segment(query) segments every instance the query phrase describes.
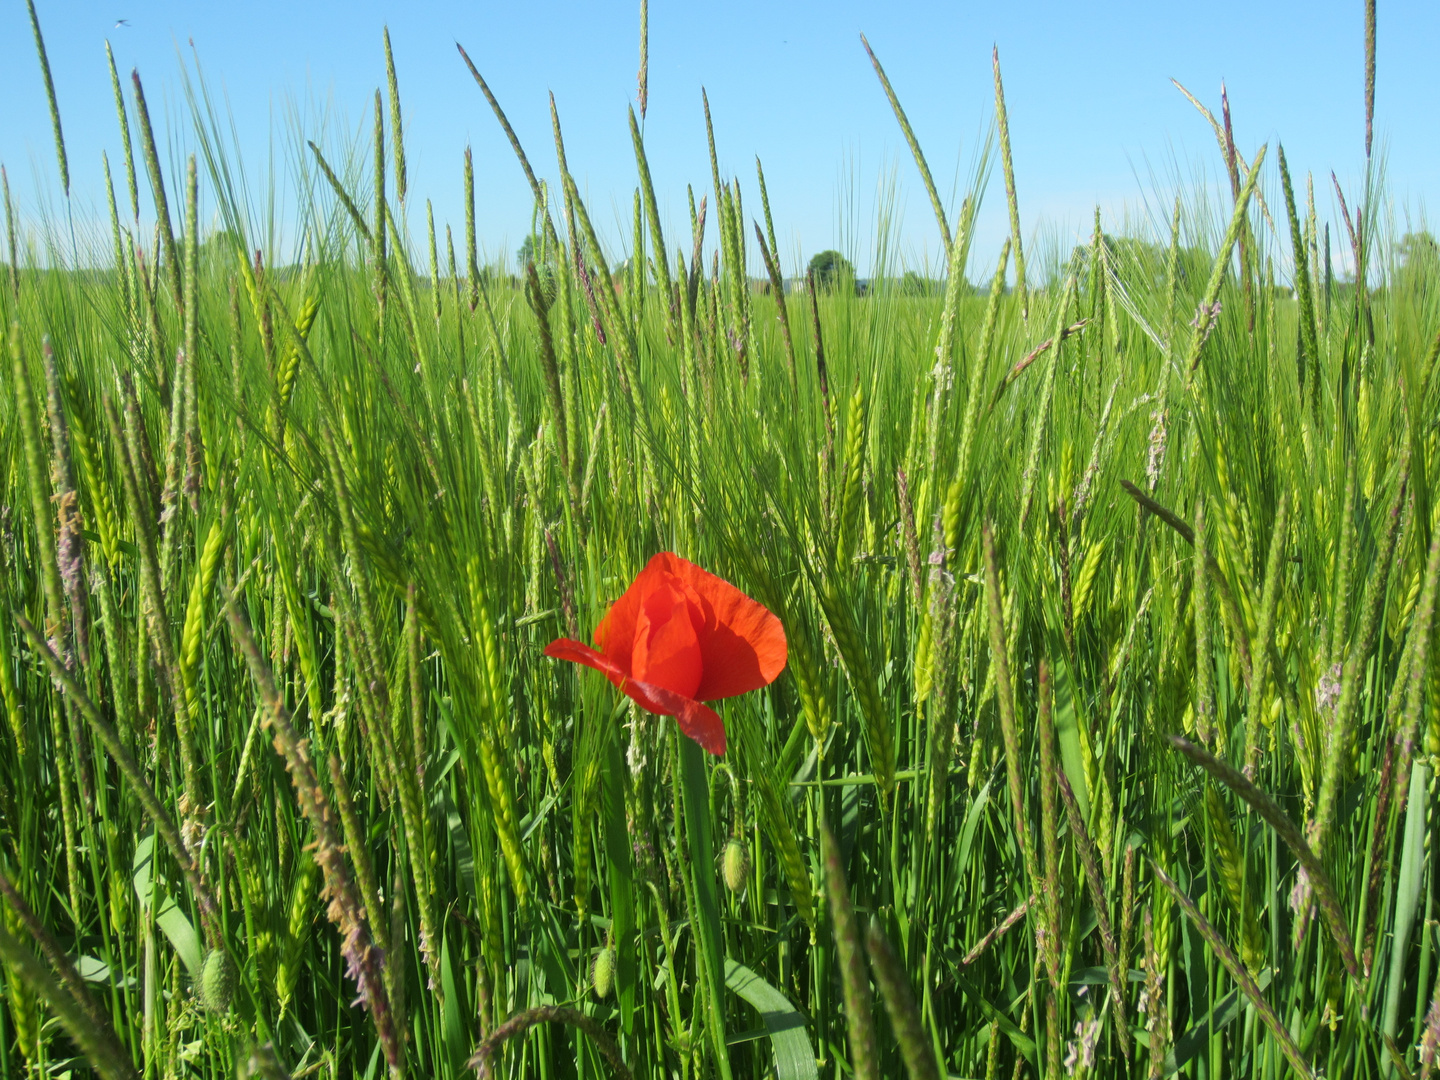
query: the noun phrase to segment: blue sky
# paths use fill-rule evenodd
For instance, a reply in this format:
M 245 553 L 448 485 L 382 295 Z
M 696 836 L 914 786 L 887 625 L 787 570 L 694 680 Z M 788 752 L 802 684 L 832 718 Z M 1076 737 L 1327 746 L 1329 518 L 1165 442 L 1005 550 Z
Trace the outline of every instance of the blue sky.
M 1216 174 L 1218 155 L 1208 127 L 1168 81 L 1174 76 L 1217 110 L 1221 79 L 1227 82 L 1241 151 L 1283 138 L 1293 172 L 1315 171 L 1322 216 L 1331 217 L 1330 169 L 1351 189 L 1363 174 L 1362 3 L 1311 2 L 1108 3 L 730 2 L 716 5 L 651 0 L 649 103 L 645 139 L 671 246 L 689 242 L 685 184 L 709 188 L 700 87 L 710 94 L 722 173 L 741 177 L 749 217 L 760 214 L 753 160 L 762 158 L 786 270 L 823 247 L 848 247 L 866 264 L 880 192 L 894 179 L 901 257 L 914 266 L 939 257 L 936 225 L 908 152 L 858 39 L 863 30 L 886 67 L 945 195 L 963 189 L 993 115 L 990 48 L 998 44 L 1004 72 L 1022 217 L 1027 235 L 1065 246 L 1088 229 L 1097 202 L 1110 224 L 1170 203 L 1177 184 Z M 462 42 L 501 100 L 539 172 L 554 175 L 547 91 L 557 96 L 571 166 L 595 219 L 617 245 L 627 233 L 635 174 L 624 110 L 635 99 L 638 3 L 484 2 L 174 2 L 170 0 L 37 0 L 66 132 L 76 219 L 93 221 L 103 210 L 100 150 L 120 169 L 120 142 L 103 50 L 109 39 L 123 75 L 138 65 L 156 122 L 170 122 L 176 149 L 193 146 L 179 69 L 193 39 L 207 82 L 229 110 L 252 185 L 263 190 L 272 160 L 277 190 L 289 187 L 297 129 L 336 155 L 368 127 L 374 89 L 385 81 L 380 28 L 391 27 L 405 117 L 412 231 L 423 235 L 423 198 L 432 198 L 439 222 L 462 223 L 461 159 L 465 145 L 474 147 L 480 243 L 490 256 L 513 250 L 530 226 L 530 192 L 502 134 L 453 47 Z M 1379 13 L 1376 152 L 1384 155 L 1398 223 L 1415 222 L 1440 192 L 1440 4 L 1381 1 Z M 23 1 L 0 2 L 0 155 L 24 212 L 59 193 L 50 124 Z M 1006 227 L 998 161 L 982 213 L 972 269 L 990 263 Z

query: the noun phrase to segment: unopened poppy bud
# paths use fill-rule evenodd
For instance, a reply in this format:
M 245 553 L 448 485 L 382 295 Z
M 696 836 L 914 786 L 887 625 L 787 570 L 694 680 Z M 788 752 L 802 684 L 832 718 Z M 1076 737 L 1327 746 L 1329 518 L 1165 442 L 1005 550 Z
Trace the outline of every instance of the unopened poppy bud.
M 728 888 L 736 894 L 744 889 L 750 870 L 750 864 L 748 850 L 740 840 L 732 837 L 727 843 L 723 856 L 723 877 Z
M 596 954 L 593 965 L 592 976 L 592 984 L 597 998 L 604 1001 L 609 995 L 614 982 L 615 952 L 612 946 L 607 945 Z
M 200 999 L 205 1008 L 216 1013 L 227 1013 L 233 1000 L 237 975 L 233 961 L 223 949 L 215 948 L 207 954 L 202 969 L 199 988 Z

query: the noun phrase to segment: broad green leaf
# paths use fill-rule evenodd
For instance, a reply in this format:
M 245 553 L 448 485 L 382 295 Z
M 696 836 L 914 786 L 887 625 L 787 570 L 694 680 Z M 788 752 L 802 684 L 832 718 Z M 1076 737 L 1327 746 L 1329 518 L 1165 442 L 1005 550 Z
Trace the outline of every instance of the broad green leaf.
M 1383 1033 L 1394 1038 L 1398 1029 L 1400 1000 L 1408 961 L 1411 936 L 1423 889 L 1423 873 L 1426 843 L 1426 819 L 1429 801 L 1428 794 L 1430 770 L 1427 764 L 1417 761 L 1412 765 L 1399 875 L 1395 887 L 1395 908 L 1391 959 L 1383 1019 Z
M 770 1036 L 774 1053 L 777 1080 L 818 1080 L 816 1060 L 803 1017 L 782 993 L 749 968 L 727 959 L 725 963 L 726 986 L 758 1011 Z
M 133 885 L 142 907 L 148 907 L 153 901 L 155 908 L 155 921 L 170 942 L 186 967 L 192 979 L 199 979 L 203 965 L 203 951 L 200 939 L 194 927 L 164 887 L 163 880 L 153 875 L 154 835 L 152 831 L 143 838 L 137 846 L 133 862 Z

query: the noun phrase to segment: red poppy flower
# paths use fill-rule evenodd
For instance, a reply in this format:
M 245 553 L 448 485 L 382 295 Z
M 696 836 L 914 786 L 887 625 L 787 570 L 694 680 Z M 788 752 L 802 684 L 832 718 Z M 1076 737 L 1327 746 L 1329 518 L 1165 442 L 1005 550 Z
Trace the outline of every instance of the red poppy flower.
M 671 552 L 656 554 L 597 626 L 594 637 L 598 650 L 566 637 L 554 641 L 543 650 L 547 656 L 583 664 L 604 673 L 614 685 L 650 712 L 675 717 L 682 731 L 710 753 L 724 754 L 726 738 L 722 720 L 703 701 L 732 697 L 770 684 L 786 666 L 787 650 L 783 627 L 775 614 L 728 583 Z

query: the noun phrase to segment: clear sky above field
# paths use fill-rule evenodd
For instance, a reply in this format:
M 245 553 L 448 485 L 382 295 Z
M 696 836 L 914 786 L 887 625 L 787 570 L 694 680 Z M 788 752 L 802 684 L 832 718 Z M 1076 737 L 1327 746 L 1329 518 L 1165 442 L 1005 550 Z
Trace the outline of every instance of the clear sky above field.
M 807 2 L 698 4 L 651 0 L 647 145 L 671 249 L 689 239 L 684 184 L 710 187 L 700 88 L 709 90 L 722 171 L 742 178 L 747 216 L 759 216 L 754 159 L 762 157 L 787 273 L 823 247 L 847 248 L 866 267 L 878 209 L 893 189 L 902 258 L 913 266 L 939 257 L 936 225 L 910 156 L 859 41 L 863 30 L 888 71 L 946 197 L 963 191 L 994 114 L 989 50 L 998 43 L 1006 83 L 1022 219 L 1036 246 L 1070 247 L 1100 203 L 1113 227 L 1123 213 L 1167 215 L 1176 184 L 1214 176 L 1220 159 L 1207 125 L 1168 81 L 1176 77 L 1218 112 L 1221 79 L 1227 82 L 1241 152 L 1283 138 L 1292 171 L 1315 171 L 1321 217 L 1331 217 L 1330 169 L 1350 191 L 1364 173 L 1362 2 L 1038 3 Z M 171 0 L 38 0 L 69 152 L 77 220 L 103 217 L 102 148 L 119 174 L 120 142 L 103 48 L 109 39 L 123 75 L 138 65 L 154 117 L 171 122 L 176 162 L 192 144 L 180 71 L 193 43 L 207 82 L 232 117 L 251 186 L 263 193 L 273 153 L 275 191 L 288 192 L 300 132 L 335 157 L 369 131 L 372 92 L 385 81 L 380 28 L 389 24 L 399 73 L 409 161 L 411 227 L 421 236 L 424 197 L 433 198 L 438 221 L 463 222 L 461 164 L 465 144 L 474 146 L 480 242 L 491 258 L 513 251 L 530 226 L 529 188 L 495 120 L 453 47 L 458 39 L 486 75 L 541 173 L 554 174 L 546 91 L 555 92 L 571 164 L 595 218 L 617 245 L 628 238 L 635 172 L 624 109 L 635 99 L 638 46 L 637 3 L 307 2 L 184 3 Z M 1440 192 L 1440 4 L 1380 1 L 1375 153 L 1384 156 L 1399 229 Z M 0 14 L 0 154 L 24 211 L 59 193 L 50 124 L 24 2 L 4 0 Z M 971 273 L 990 263 L 1005 229 L 1004 193 L 997 160 L 984 204 Z M 278 216 L 294 215 L 293 194 Z

